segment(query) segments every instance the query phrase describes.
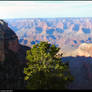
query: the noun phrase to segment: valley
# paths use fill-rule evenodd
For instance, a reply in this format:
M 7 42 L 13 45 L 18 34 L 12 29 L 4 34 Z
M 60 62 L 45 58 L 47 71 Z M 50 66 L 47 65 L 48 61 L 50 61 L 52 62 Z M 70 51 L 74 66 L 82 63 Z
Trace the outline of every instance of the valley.
M 51 43 L 56 45 L 56 46 L 60 47 L 64 54 L 64 56 L 70 56 L 72 51 L 76 50 L 81 44 L 86 43 L 92 43 L 92 19 L 91 17 L 85 18 L 86 17 L 82 18 L 84 17 L 77 18 L 73 18 L 71 17 L 69 18 L 28 18 L 22 19 L 24 18 L 18 19 L 8 19 L 6 20 L 10 28 L 15 31 L 16 34 L 18 35 L 19 43 L 26 46 L 32 47 L 32 45 L 33 45 L 40 42 L 41 41 L 47 41 Z

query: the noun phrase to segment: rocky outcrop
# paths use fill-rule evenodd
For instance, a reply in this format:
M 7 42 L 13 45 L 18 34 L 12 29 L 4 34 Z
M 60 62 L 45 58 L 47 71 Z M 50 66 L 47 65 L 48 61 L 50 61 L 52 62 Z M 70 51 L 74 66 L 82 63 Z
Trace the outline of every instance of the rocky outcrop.
M 14 52 L 18 52 L 19 49 L 18 38 L 14 32 L 9 28 L 7 23 L 2 20 L 0 20 L 0 61 L 4 61 L 5 57 L 5 53 L 7 50 L 8 49 Z
M 24 74 L 23 72 L 26 61 L 25 57 L 26 55 L 26 50 L 30 49 L 29 47 L 23 46 L 19 44 L 17 35 L 15 33 L 12 29 L 9 28 L 7 23 L 2 20 L 0 20 L 0 83 L 1 83 L 0 85 L 0 89 L 23 89 L 24 87 Z
M 2 28 L 3 24 L 4 26 L 3 21 L 0 20 L 0 61 L 4 61 L 5 56 L 4 53 L 4 31 L 3 33 Z
M 75 50 L 72 54 L 72 56 L 79 56 L 92 57 L 92 44 L 84 43 L 82 44 L 78 47 L 79 48 Z

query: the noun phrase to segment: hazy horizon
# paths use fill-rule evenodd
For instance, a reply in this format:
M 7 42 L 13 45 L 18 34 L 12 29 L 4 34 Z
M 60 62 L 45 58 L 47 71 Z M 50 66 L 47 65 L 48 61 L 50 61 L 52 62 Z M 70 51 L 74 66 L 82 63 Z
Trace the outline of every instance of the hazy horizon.
M 79 17 L 92 17 L 92 1 L 0 1 L 0 19 L 6 19 L 21 18 L 56 18 L 61 17 L 59 18 L 66 17 L 76 17 L 74 18 Z
M 73 19 L 82 18 L 92 18 L 92 17 L 48 17 L 50 18 L 46 17 L 42 18 L 44 17 L 36 17 L 38 18 L 30 17 L 26 17 L 28 18 L 23 17 L 21 18 L 2 18 L 7 20 L 8 19 L 53 19 L 66 18 L 75 18 Z M 1 18 L 1 20 L 2 20 L 2 19 Z

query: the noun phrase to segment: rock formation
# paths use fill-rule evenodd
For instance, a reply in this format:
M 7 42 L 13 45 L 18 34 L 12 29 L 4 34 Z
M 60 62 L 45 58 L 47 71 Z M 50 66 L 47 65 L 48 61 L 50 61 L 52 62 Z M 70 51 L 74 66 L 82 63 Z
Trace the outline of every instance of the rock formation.
M 23 72 L 26 61 L 25 57 L 26 55 L 26 50 L 30 49 L 29 47 L 23 46 L 18 43 L 18 38 L 17 36 L 12 29 L 9 28 L 7 23 L 2 20 L 0 20 L 0 89 L 23 89 L 24 87 L 24 74 Z
M 19 47 L 18 40 L 18 39 L 15 33 L 9 28 L 7 23 L 6 23 L 2 20 L 0 20 L 0 61 L 4 61 L 5 57 L 5 53 L 7 49 L 12 50 L 14 52 L 18 52 Z
M 0 27 L 0 61 L 4 61 L 4 35 L 3 35 L 3 31 L 1 30 L 1 27 Z M 1 24 L 0 25 L 1 26 Z M 1 23 L 1 22 L 0 22 Z
M 88 43 L 84 43 L 82 44 L 78 47 L 79 48 L 75 50 L 72 54 L 72 56 L 79 56 L 92 57 L 92 44 Z

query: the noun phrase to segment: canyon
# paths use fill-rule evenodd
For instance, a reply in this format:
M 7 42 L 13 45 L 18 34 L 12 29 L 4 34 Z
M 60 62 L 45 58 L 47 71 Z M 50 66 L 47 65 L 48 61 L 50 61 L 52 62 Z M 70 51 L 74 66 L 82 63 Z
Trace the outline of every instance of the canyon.
M 69 85 L 69 89 L 92 89 L 92 25 L 91 18 L 79 18 L 75 19 L 75 18 L 70 19 L 66 18 L 50 19 L 41 19 L 37 18 L 39 19 L 10 19 L 0 20 L 0 80 L 1 86 L 0 84 L 0 89 L 23 89 L 25 88 L 24 75 L 23 73 L 24 67 L 27 61 L 25 58 L 26 56 L 26 51 L 30 49 L 33 45 L 40 42 L 41 41 L 48 41 L 51 43 L 55 44 L 56 46 L 61 48 L 60 52 L 63 52 L 62 62 L 68 62 L 69 64 L 70 71 L 74 77 L 74 81 Z M 77 23 L 78 24 L 81 25 L 76 27 L 75 27 Z
M 82 17 L 78 18 L 74 18 L 70 17 L 71 18 L 30 18 L 14 19 L 7 19 L 5 20 L 8 24 L 10 28 L 14 30 L 18 37 L 20 45 L 21 44 L 27 46 L 32 47 L 32 45 L 33 45 L 40 42 L 41 41 L 47 41 L 51 43 L 57 45 L 55 46 L 60 47 L 63 52 L 63 56 L 71 56 L 71 52 L 72 52 L 78 48 L 81 44 L 86 43 L 90 43 L 88 44 L 92 43 L 92 19 L 91 17 L 81 18 Z

